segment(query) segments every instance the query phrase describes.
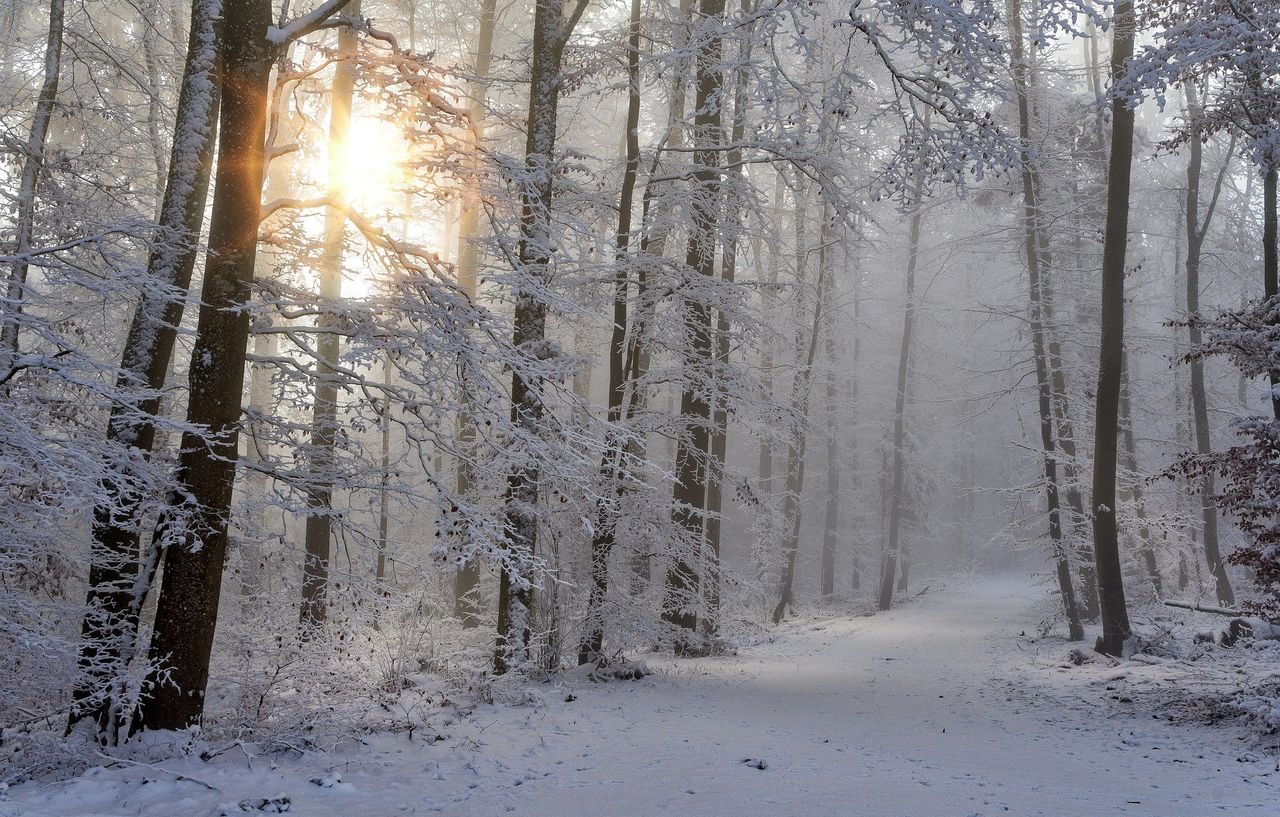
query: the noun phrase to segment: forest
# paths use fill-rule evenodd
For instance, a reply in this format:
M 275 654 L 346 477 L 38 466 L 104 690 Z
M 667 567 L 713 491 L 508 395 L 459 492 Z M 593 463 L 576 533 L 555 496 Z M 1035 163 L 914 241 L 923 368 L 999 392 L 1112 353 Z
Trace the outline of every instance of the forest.
M 1252 0 L 0 0 L 0 817 L 205 814 L 702 815 L 1273 814 L 1280 780 L 1280 2 Z

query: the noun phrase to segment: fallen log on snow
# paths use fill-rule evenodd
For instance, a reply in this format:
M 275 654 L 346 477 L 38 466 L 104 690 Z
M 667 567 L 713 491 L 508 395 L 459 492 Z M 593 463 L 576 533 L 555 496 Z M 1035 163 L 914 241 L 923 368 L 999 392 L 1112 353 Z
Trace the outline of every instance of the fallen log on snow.
M 1231 647 L 1243 640 L 1280 640 L 1280 621 L 1247 616 L 1242 611 L 1177 600 L 1165 600 L 1164 604 L 1171 607 L 1234 617 L 1220 634 L 1218 640 L 1223 647 Z M 1205 641 L 1210 639 L 1207 633 Z
M 1164 600 L 1164 605 L 1177 608 L 1220 615 L 1239 617 L 1245 615 L 1242 611 L 1219 607 L 1202 605 L 1197 603 L 1177 600 Z

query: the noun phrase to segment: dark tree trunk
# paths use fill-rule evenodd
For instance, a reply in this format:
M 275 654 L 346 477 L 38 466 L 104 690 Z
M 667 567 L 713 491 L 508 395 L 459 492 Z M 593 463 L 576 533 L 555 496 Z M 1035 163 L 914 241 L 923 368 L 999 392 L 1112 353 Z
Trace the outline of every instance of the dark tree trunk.
M 153 419 L 160 411 L 159 391 L 164 387 L 196 257 L 207 194 L 216 129 L 218 91 L 214 55 L 214 0 L 197 0 L 193 4 L 187 56 L 177 106 L 173 140 L 155 245 L 148 259 L 147 285 L 134 311 L 121 360 L 118 386 L 127 397 L 112 410 L 106 439 L 134 448 L 144 458 L 153 450 L 156 432 Z M 137 650 L 137 624 L 145 588 L 140 585 L 140 555 L 139 509 L 144 496 L 135 489 L 135 475 L 127 471 L 100 486 L 109 500 L 95 508 L 90 549 L 90 574 L 77 679 L 68 729 L 84 718 L 97 721 L 99 742 L 116 743 L 126 713 L 113 685 Z M 145 389 L 143 399 L 128 399 L 128 393 Z
M 1012 49 L 1013 74 L 1018 111 L 1023 201 L 1023 238 L 1029 278 L 1030 324 L 1036 373 L 1041 445 L 1044 453 L 1045 488 L 1049 530 L 1057 577 L 1067 619 L 1070 641 L 1081 641 L 1084 635 L 1070 570 L 1068 550 L 1064 542 L 1057 468 L 1057 447 L 1054 437 L 1053 389 L 1045 341 L 1044 294 L 1038 196 L 1038 179 L 1030 152 L 1030 116 L 1028 68 L 1025 61 L 1020 0 L 1008 0 L 1008 11 Z
M 710 279 L 715 273 L 715 255 L 721 181 L 718 152 L 721 141 L 722 42 L 720 31 L 725 5 L 724 0 L 700 0 L 698 17 L 703 30 L 696 60 L 696 83 L 694 127 L 694 186 L 691 205 L 691 229 L 685 264 L 696 274 Z M 703 542 L 706 517 L 707 461 L 710 455 L 710 407 L 704 383 L 690 382 L 682 390 L 679 413 L 688 428 L 677 444 L 672 523 L 684 528 L 690 542 Z M 673 626 L 695 634 L 698 628 L 698 604 L 702 591 L 697 572 L 686 556 L 680 555 L 668 569 L 663 604 L 663 619 Z M 700 299 L 687 306 L 687 327 L 690 345 L 688 364 L 697 373 L 692 380 L 701 380 L 712 373 L 713 356 L 711 308 Z M 678 636 L 674 645 L 678 654 L 696 651 L 691 636 Z
M 1116 522 L 1116 490 L 1118 411 L 1124 341 L 1124 297 L 1134 119 L 1134 112 L 1120 95 L 1112 97 L 1112 137 L 1108 173 L 1107 214 L 1102 266 L 1101 329 L 1098 381 L 1096 392 L 1095 429 L 1091 506 L 1094 530 L 1094 555 L 1096 560 L 1103 633 L 1095 646 L 1098 651 L 1119 657 L 1130 634 Z M 1122 79 L 1134 50 L 1135 18 L 1133 0 L 1118 0 L 1114 8 L 1111 71 L 1113 89 Z
M 706 536 L 708 553 L 707 574 L 704 578 L 706 615 L 701 623 L 704 634 L 715 635 L 718 630 L 721 579 L 720 574 L 723 489 L 727 450 L 728 412 L 726 391 L 723 386 L 723 374 L 728 366 L 730 346 L 730 325 L 724 310 L 717 310 L 716 357 L 718 372 L 711 443 L 711 467 L 708 474 Z M 747 67 L 751 59 L 754 24 L 748 24 L 744 31 L 734 78 L 733 115 L 730 131 L 730 148 L 725 155 L 729 178 L 725 187 L 724 240 L 721 255 L 721 278 L 727 284 L 735 284 L 738 255 L 738 241 L 741 231 L 742 185 L 746 181 L 741 167 L 742 151 L 740 146 L 745 134 L 747 106 Z M 745 15 L 749 10 L 748 1 L 744 0 L 740 6 Z
M 156 532 L 157 544 L 164 548 L 164 570 L 149 658 L 158 667 L 147 678 L 149 697 L 144 698 L 136 725 L 146 729 L 181 729 L 198 724 L 202 716 L 219 601 L 235 467 L 250 313 L 246 309 L 254 272 L 262 189 L 267 92 L 274 51 L 265 38 L 271 19 L 271 4 L 262 0 L 224 0 L 219 55 L 222 71 L 218 158 L 201 305 L 190 366 L 187 422 L 206 431 L 183 434 L 177 477 L 180 487 Z
M 531 356 L 538 356 L 545 337 L 547 304 L 538 292 L 549 282 L 551 255 L 551 213 L 554 191 L 554 157 L 559 96 L 562 84 L 562 60 L 564 47 L 588 0 L 580 0 L 570 17 L 564 17 L 562 0 L 536 0 L 526 140 L 525 189 L 522 195 L 521 233 L 517 253 L 520 279 L 516 282 L 513 345 Z M 494 672 L 500 675 L 527 662 L 531 630 L 533 576 L 515 575 L 506 566 L 500 576 Z M 507 546 L 517 561 L 532 560 L 536 554 L 538 523 L 537 512 L 539 470 L 535 462 L 512 471 L 508 478 L 505 522 Z M 527 380 L 518 369 L 512 373 L 511 421 L 531 437 L 540 433 L 544 415 L 540 382 Z
M 65 0 L 50 0 L 42 82 L 26 143 L 22 148 L 23 157 L 21 174 L 18 182 L 14 245 L 14 255 L 5 289 L 5 305 L 0 312 L 4 319 L 0 326 L 0 375 L 7 373 L 18 356 L 20 317 L 23 310 L 29 264 L 27 260 L 34 234 L 34 218 L 38 189 L 44 166 L 47 140 L 58 93 L 64 32 Z
M 1276 225 L 1279 218 L 1277 195 L 1277 164 L 1274 160 L 1266 166 L 1264 181 L 1264 294 L 1269 299 L 1280 293 L 1280 231 Z M 1280 372 L 1271 372 L 1269 378 L 1272 388 L 1272 407 L 1275 418 L 1280 421 Z
M 1203 224 L 1200 223 L 1199 196 L 1202 171 L 1202 144 L 1200 134 L 1195 132 L 1189 142 L 1190 155 L 1187 170 L 1187 190 L 1185 202 L 1186 257 L 1185 262 L 1186 304 L 1189 314 L 1196 315 L 1199 310 L 1200 283 L 1199 272 L 1203 242 L 1212 219 L 1213 205 L 1207 212 Z M 1206 563 L 1215 580 L 1218 599 L 1223 606 L 1233 606 L 1235 598 L 1220 551 L 1214 473 L 1207 470 L 1200 485 L 1200 501 L 1202 521 L 1202 542 Z M 1194 357 L 1190 364 L 1191 397 L 1197 453 L 1205 457 L 1212 452 L 1203 361 Z M 1194 129 L 1202 114 L 1194 87 L 1188 84 L 1186 91 L 1188 117 Z M 1201 347 L 1201 329 L 1194 320 L 1189 327 L 1190 349 Z
M 628 42 L 628 103 L 626 123 L 626 157 L 619 203 L 619 219 L 617 224 L 613 300 L 613 324 L 609 349 L 608 417 L 611 423 L 621 423 L 624 418 L 624 398 L 627 386 L 627 330 L 630 269 L 628 263 L 635 189 L 640 165 L 639 122 L 641 109 L 640 60 L 641 17 L 642 7 L 640 0 L 631 0 Z M 603 607 L 608 591 L 608 561 L 617 540 L 617 529 L 624 486 L 621 470 L 624 466 L 626 439 L 612 434 L 601 467 L 602 482 L 613 490 L 612 501 L 602 499 L 597 509 L 595 529 L 591 552 L 591 586 L 584 640 L 579 647 L 579 665 L 601 660 L 604 636 Z
M 773 624 L 779 623 L 792 603 L 801 525 L 801 500 L 803 496 L 807 439 L 807 424 L 813 368 L 826 307 L 829 271 L 826 263 L 820 263 L 813 318 L 809 334 L 807 348 L 792 385 L 791 408 L 796 426 L 791 434 L 788 449 L 783 515 L 786 532 L 784 551 L 785 561 L 778 601 L 772 613 Z M 824 242 L 820 253 L 827 252 Z

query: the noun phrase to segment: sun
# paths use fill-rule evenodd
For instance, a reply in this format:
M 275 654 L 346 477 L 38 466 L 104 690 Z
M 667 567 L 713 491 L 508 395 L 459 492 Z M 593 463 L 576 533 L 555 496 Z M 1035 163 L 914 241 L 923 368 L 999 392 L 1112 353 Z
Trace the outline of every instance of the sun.
M 356 210 L 369 212 L 395 206 L 404 182 L 404 165 L 407 149 L 403 136 L 393 123 L 381 118 L 357 115 L 352 118 L 345 141 L 336 146 L 337 163 L 331 170 L 329 180 L 334 192 Z

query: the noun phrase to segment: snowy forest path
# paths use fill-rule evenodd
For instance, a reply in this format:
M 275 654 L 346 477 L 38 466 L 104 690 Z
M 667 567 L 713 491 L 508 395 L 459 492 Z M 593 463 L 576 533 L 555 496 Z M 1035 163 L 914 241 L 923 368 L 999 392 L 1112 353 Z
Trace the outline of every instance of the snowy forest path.
M 891 612 L 856 618 L 806 618 L 788 623 L 775 643 L 745 650 L 740 657 L 680 661 L 667 668 L 674 679 L 579 692 L 533 756 L 566 756 L 551 775 L 507 799 L 491 789 L 456 814 L 495 815 L 496 800 L 524 815 L 696 815 L 703 817 L 862 815 L 869 817 L 969 817 L 973 815 L 1134 815 L 1275 814 L 1278 793 L 1235 760 L 1241 749 L 1231 728 L 1176 724 L 1117 712 L 1101 687 L 1092 700 L 1056 683 L 1053 677 L 1067 648 L 1056 638 L 1037 641 L 1034 636 L 1047 591 L 1027 574 L 985 578 L 933 591 Z
M 1064 641 L 1034 637 L 1048 600 L 1046 588 L 1024 575 L 975 579 L 933 590 L 890 612 L 859 617 L 827 613 L 787 621 L 771 643 L 743 649 L 740 655 L 661 663 L 658 674 L 635 682 L 595 684 L 575 674 L 563 687 L 532 686 L 542 705 L 523 707 L 483 705 L 462 719 L 434 722 L 439 741 L 422 727 L 411 742 L 405 734 L 369 736 L 364 745 L 323 755 L 262 757 L 250 764 L 234 751 L 205 764 L 193 757 L 146 766 L 105 769 L 53 787 L 17 787 L 0 806 L 0 816 L 196 815 L 241 814 L 238 804 L 284 793 L 291 801 L 290 812 L 309 817 L 424 815 L 555 817 L 845 817 L 966 817 L 994 815 L 1149 815 L 1156 817 L 1275 814 L 1280 797 L 1270 777 L 1275 759 L 1261 755 L 1242 763 L 1244 732 L 1228 721 L 1214 726 L 1169 722 L 1112 700 L 1105 686 L 1106 672 L 1066 667 Z

